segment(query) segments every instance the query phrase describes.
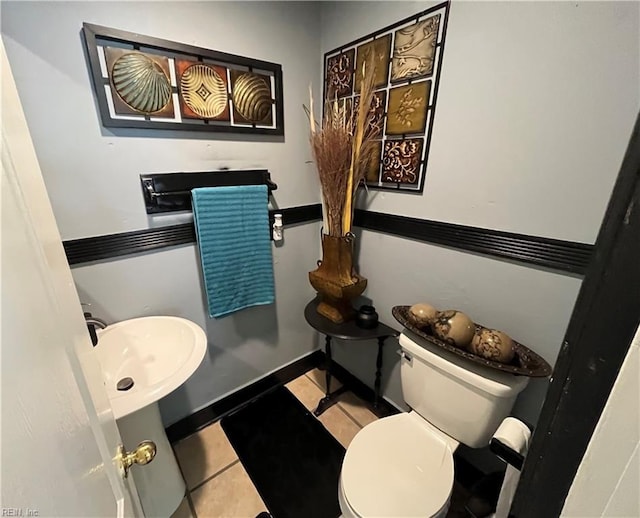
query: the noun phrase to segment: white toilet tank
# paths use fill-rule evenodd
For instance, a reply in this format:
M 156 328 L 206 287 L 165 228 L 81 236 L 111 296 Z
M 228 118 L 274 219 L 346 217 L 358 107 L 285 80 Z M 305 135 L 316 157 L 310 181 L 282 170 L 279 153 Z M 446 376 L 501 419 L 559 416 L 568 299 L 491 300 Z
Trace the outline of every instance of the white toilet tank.
M 426 420 L 449 436 L 466 445 L 475 448 L 487 446 L 492 436 L 504 418 L 508 416 L 517 396 L 526 387 L 529 377 L 518 376 L 481 366 L 438 347 L 405 330 L 401 335 L 399 341 L 404 353 L 401 363 L 401 380 L 404 399 L 411 408 Z

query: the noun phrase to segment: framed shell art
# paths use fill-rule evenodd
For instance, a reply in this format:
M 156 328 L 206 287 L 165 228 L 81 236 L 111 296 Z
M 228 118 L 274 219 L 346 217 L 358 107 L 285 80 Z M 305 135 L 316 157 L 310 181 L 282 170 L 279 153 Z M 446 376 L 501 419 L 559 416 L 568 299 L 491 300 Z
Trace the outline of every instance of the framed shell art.
M 439 80 L 441 71 L 450 3 L 444 2 L 331 51 L 325 54 L 324 99 L 344 105 L 347 112 L 356 113 L 359 102 L 359 86 L 361 65 L 373 57 L 376 90 L 370 110 L 371 116 L 370 125 L 379 142 L 365 180 L 368 188 L 423 193 L 428 162 L 430 142 L 434 123 Z
M 262 61 L 85 23 L 83 32 L 102 123 L 106 127 L 136 128 L 259 134 L 284 136 L 282 70 L 279 64 Z

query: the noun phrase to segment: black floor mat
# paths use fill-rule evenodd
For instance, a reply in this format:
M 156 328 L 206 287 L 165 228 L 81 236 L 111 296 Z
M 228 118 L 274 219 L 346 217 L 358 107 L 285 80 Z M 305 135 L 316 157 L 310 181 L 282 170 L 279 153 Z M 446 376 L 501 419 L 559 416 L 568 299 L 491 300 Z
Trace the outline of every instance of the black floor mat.
M 338 487 L 340 471 L 345 450 L 314 416 L 285 387 L 278 387 L 234 413 L 222 419 L 221 425 L 267 507 L 274 518 L 336 518 L 341 514 L 338 502 Z

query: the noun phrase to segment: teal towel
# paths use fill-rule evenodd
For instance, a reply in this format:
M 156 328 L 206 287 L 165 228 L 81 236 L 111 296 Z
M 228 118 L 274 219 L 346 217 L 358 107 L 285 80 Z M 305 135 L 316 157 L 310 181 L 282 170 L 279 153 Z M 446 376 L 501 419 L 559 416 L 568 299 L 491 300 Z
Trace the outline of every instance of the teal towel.
M 266 185 L 250 185 L 192 189 L 193 211 L 210 317 L 220 317 L 251 306 L 274 303 L 274 280 L 268 208 L 268 193 Z

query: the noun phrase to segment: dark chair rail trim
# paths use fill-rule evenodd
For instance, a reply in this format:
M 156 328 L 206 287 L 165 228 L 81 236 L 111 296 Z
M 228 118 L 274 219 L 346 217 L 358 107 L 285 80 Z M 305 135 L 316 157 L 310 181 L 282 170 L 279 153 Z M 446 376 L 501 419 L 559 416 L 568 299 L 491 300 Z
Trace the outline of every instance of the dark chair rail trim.
M 354 222 L 356 226 L 416 240 L 513 260 L 528 264 L 536 265 L 573 273 L 584 274 L 590 259 L 593 246 L 588 244 L 560 240 L 434 221 L 356 209 Z
M 369 211 L 357 209 L 355 213 L 355 225 L 364 229 L 382 232 L 419 241 L 516 261 L 525 264 L 545 267 L 561 271 L 580 274 L 584 273 L 591 257 L 593 245 L 466 226 Z M 65 241 L 64 245 L 70 265 L 116 257 L 192 243 L 196 240 L 193 223 L 176 225 Z M 270 219 L 276 211 L 282 213 L 285 226 L 320 220 L 322 216 L 320 203 L 270 211 Z
M 181 224 L 140 230 L 64 241 L 63 243 L 69 264 L 74 265 L 94 261 L 113 258 L 197 242 L 193 222 Z M 283 224 L 287 226 L 321 219 L 321 204 L 316 204 L 275 210 L 270 210 L 270 219 L 273 223 L 273 214 L 280 212 L 283 216 Z

